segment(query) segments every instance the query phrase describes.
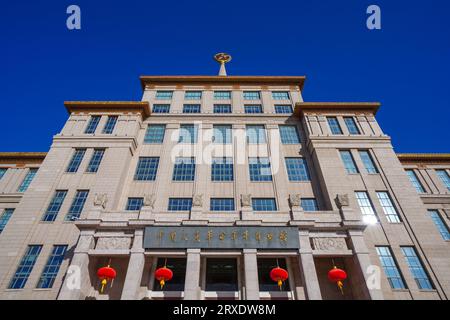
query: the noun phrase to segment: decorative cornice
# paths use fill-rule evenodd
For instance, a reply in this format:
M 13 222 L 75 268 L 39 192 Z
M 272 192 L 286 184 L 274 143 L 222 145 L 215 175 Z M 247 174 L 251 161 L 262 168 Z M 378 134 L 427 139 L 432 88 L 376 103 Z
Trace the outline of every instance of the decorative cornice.
M 350 111 L 354 112 L 367 113 L 374 115 L 376 114 L 380 106 L 380 102 L 300 102 L 295 104 L 294 114 L 298 116 L 303 117 L 305 112 L 312 113 L 329 113 L 327 112 L 341 113 Z
M 430 164 L 434 163 L 437 164 L 450 163 L 450 153 L 426 153 L 428 154 L 422 153 L 404 153 L 400 154 L 397 154 L 398 158 L 403 164 L 410 163 L 425 163 Z
M 221 85 L 225 84 L 234 85 L 244 84 L 249 85 L 289 85 L 298 86 L 302 90 L 306 76 L 141 76 L 140 79 L 143 91 L 147 85 Z
M 145 101 L 65 101 L 64 104 L 69 114 L 73 113 L 88 112 L 115 112 L 119 111 L 128 113 L 131 112 L 136 112 L 141 114 L 144 119 L 150 115 L 150 110 L 149 103 Z
M 14 164 L 18 165 L 33 164 L 39 164 L 43 161 L 47 154 L 46 152 L 0 152 L 0 164 Z

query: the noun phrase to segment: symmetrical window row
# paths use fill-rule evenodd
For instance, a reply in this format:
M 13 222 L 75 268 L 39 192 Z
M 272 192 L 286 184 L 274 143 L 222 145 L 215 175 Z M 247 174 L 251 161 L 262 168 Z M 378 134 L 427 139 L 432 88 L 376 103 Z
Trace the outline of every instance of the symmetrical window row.
M 94 134 L 97 128 L 100 121 L 101 117 L 100 115 L 94 115 L 96 116 L 91 116 L 87 125 L 84 132 L 86 134 Z M 108 116 L 108 118 L 104 127 L 102 131 L 103 134 L 112 134 L 113 132 L 118 119 L 118 116 Z
M 231 104 L 213 104 L 213 113 L 224 114 L 228 114 L 232 113 L 232 108 Z M 259 114 L 263 113 L 262 105 L 258 104 L 253 105 L 244 105 L 244 112 L 248 114 Z M 201 113 L 201 104 L 183 104 L 183 113 Z M 153 104 L 153 113 L 170 113 L 170 104 Z M 280 114 L 292 114 L 293 110 L 291 105 L 275 105 L 275 113 Z
M 66 171 L 68 173 L 75 173 L 77 172 L 86 152 L 86 149 L 75 149 Z M 92 156 L 86 169 L 86 172 L 91 173 L 96 173 L 98 170 L 105 151 L 104 149 L 94 149 Z
M 348 174 L 355 174 L 359 173 L 359 171 L 352 154 L 350 150 L 340 150 L 339 152 L 343 163 L 346 170 Z M 374 174 L 378 173 L 378 170 L 374 162 L 372 157 L 369 152 L 370 151 L 364 150 L 358 150 L 358 153 L 367 173 Z
M 357 126 L 355 119 L 353 117 L 347 116 L 349 117 L 344 117 L 344 122 L 347 128 L 349 133 L 352 135 L 357 135 L 361 134 L 359 129 Z M 342 129 L 337 118 L 335 117 L 327 117 L 327 121 L 331 132 L 334 135 L 342 135 L 343 133 Z
M 67 194 L 67 190 L 57 190 L 54 194 L 52 198 L 42 219 L 42 221 L 52 222 L 55 221 L 58 214 L 63 204 Z M 80 216 L 84 207 L 84 205 L 88 196 L 89 192 L 88 190 L 77 190 L 65 219 L 67 221 L 72 221 L 78 219 Z
M 155 98 L 157 100 L 171 100 L 173 96 L 173 91 L 165 90 L 157 90 Z M 261 100 L 261 95 L 260 91 L 243 91 L 243 96 L 244 100 Z M 214 100 L 231 100 L 231 91 L 214 91 Z M 200 100 L 202 97 L 202 91 L 185 91 L 184 98 L 187 100 Z M 290 96 L 288 91 L 272 91 L 272 98 L 275 100 L 289 100 Z
M 354 193 L 363 216 L 363 220 L 369 223 L 376 223 L 378 220 L 372 203 L 366 191 L 358 191 Z M 400 222 L 400 218 L 396 209 L 388 193 L 384 191 L 380 191 L 375 193 L 376 194 L 385 215 L 388 221 L 392 223 L 396 223 Z
M 408 177 L 412 184 L 415 188 L 418 193 L 424 193 L 426 192 L 423 186 L 418 177 L 413 169 L 407 169 L 409 170 L 405 170 L 408 176 Z M 450 191 L 450 176 L 447 171 L 448 170 L 442 169 L 438 169 L 436 170 L 435 170 L 438 177 L 447 189 Z

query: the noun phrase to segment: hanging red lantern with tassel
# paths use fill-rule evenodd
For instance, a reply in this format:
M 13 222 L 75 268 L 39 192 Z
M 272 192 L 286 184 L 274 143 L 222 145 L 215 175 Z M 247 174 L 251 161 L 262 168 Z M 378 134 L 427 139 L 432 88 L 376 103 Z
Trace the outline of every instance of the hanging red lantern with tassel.
M 337 268 L 334 264 L 333 269 L 331 269 L 328 273 L 328 278 L 331 282 L 335 282 L 340 290 L 342 294 L 344 294 L 343 289 L 343 281 L 347 278 L 347 274 L 344 270 Z
M 113 282 L 117 274 L 115 270 L 111 267 L 110 266 L 110 261 L 106 267 L 99 268 L 97 272 L 97 275 L 101 281 L 101 286 L 100 293 L 103 293 L 105 287 L 108 282 L 109 281 Z
M 164 286 L 166 281 L 170 281 L 172 279 L 173 275 L 173 274 L 172 270 L 166 267 L 166 265 L 163 266 L 165 267 L 158 268 L 155 272 L 155 277 L 159 282 L 162 290 Z
M 279 288 L 281 291 L 282 283 L 288 279 L 288 272 L 284 269 L 277 266 L 278 267 L 273 268 L 270 273 L 270 276 L 273 281 L 277 282 Z

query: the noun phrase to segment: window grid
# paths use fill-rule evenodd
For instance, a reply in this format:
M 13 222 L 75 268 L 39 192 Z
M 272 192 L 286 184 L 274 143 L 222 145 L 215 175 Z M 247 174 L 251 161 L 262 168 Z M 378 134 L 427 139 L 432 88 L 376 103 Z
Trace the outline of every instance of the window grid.
M 365 150 L 360 150 L 359 153 L 361 159 L 368 174 L 374 174 L 378 173 L 378 171 L 369 152 Z
M 184 97 L 184 99 L 189 100 L 201 100 L 202 96 L 202 91 L 186 91 Z
M 429 215 L 430 213 L 431 218 L 436 226 L 443 239 L 447 241 L 450 240 L 450 232 L 448 228 L 444 222 L 443 219 L 439 213 L 438 210 L 428 210 Z
M 0 168 L 0 181 L 6 172 L 8 170 L 5 168 Z
M 436 170 L 436 172 L 438 176 L 447 189 L 450 191 L 450 177 L 446 170 Z
M 175 181 L 194 181 L 195 177 L 195 158 L 193 157 L 178 157 L 175 161 L 173 175 L 172 180 Z
M 201 108 L 200 104 L 184 104 L 183 107 L 183 113 L 199 113 L 201 112 Z
M 192 206 L 192 198 L 169 198 L 168 211 L 187 211 L 191 210 Z
M 232 158 L 214 158 L 212 159 L 211 170 L 211 180 L 214 181 L 233 181 L 233 175 L 234 177 L 233 170 L 233 162 Z
M 67 245 L 55 245 L 49 257 L 42 273 L 36 287 L 39 288 L 52 288 L 53 285 L 59 271 L 61 265 L 64 259 L 65 254 L 67 249 Z
M 359 135 L 360 133 L 360 132 L 353 117 L 344 117 L 344 121 L 350 134 L 355 135 Z
M 137 197 L 129 197 L 127 201 L 126 210 L 129 211 L 140 211 L 143 205 L 143 198 Z
M 252 209 L 255 211 L 277 211 L 277 209 L 276 202 L 274 198 L 253 198 L 252 201 Z
M 29 276 L 31 273 L 37 259 L 42 249 L 42 245 L 29 245 L 17 268 L 15 273 L 9 284 L 8 289 L 20 289 L 24 288 Z
M 414 171 L 412 170 L 406 170 L 406 172 L 410 181 L 415 188 L 418 193 L 423 193 L 425 192 L 424 188 L 418 179 L 418 178 Z
M 271 165 L 270 164 L 269 158 L 260 158 L 252 157 L 250 158 L 249 159 L 249 165 L 250 181 L 255 182 L 268 181 L 272 181 Z
M 317 211 L 319 210 L 317 202 L 315 198 L 302 198 L 300 204 L 304 211 L 310 212 L 311 211 Z
M 244 100 L 260 100 L 260 92 L 258 91 L 245 91 L 244 90 L 243 95 Z
M 104 134 L 112 134 L 113 132 L 118 119 L 118 116 L 109 116 L 105 125 L 102 132 Z
M 356 197 L 363 217 L 366 217 L 368 221 L 372 222 L 376 220 L 377 220 L 377 218 L 371 202 L 368 196 L 367 192 L 363 191 L 361 192 L 355 192 Z
M 230 125 L 214 125 L 213 128 L 213 142 L 219 144 L 231 144 L 232 140 L 232 126 Z
M 104 155 L 105 150 L 103 149 L 95 149 L 88 165 L 86 172 L 91 173 L 96 173 L 98 170 L 101 162 Z
M 381 205 L 388 221 L 392 223 L 396 223 L 400 222 L 400 219 L 397 212 L 396 208 L 395 208 L 389 195 L 387 192 L 376 192 Z
M 401 247 L 401 249 L 408 265 L 410 271 L 415 280 L 417 285 L 419 289 L 424 290 L 432 290 L 433 286 L 430 281 L 428 275 L 425 270 L 418 256 L 414 247 Z
M 14 212 L 14 209 L 10 208 L 5 208 L 3 212 L 0 217 L 0 234 L 2 233 L 8 222 Z
M 214 91 L 214 99 L 217 100 L 230 100 L 231 98 L 231 91 Z
M 275 100 L 288 100 L 290 99 L 289 92 L 287 91 L 273 91 L 272 94 L 272 98 Z
M 170 100 L 172 99 L 173 91 L 157 91 L 156 94 L 155 99 L 160 100 Z
M 76 149 L 68 166 L 66 172 L 69 173 L 73 173 L 77 172 L 80 165 L 82 161 L 86 151 L 86 149 Z
M 159 163 L 159 157 L 140 157 L 138 161 L 134 178 L 135 181 L 153 181 L 156 179 L 157 171 Z
M 211 198 L 210 201 L 210 211 L 234 211 L 235 209 L 234 199 L 232 198 Z
M 152 112 L 155 113 L 169 113 L 170 109 L 170 105 L 168 104 L 154 104 L 153 107 Z
M 198 128 L 196 125 L 190 124 L 182 124 L 181 126 L 180 124 L 179 137 L 179 143 L 197 143 L 198 133 Z
M 165 134 L 166 125 L 162 124 L 157 124 L 153 125 L 148 125 L 144 139 L 144 143 L 149 144 L 159 144 L 163 143 Z
M 404 283 L 402 275 L 401 275 L 397 264 L 392 255 L 390 248 L 386 246 L 377 246 L 376 249 L 378 255 L 383 269 L 386 276 L 392 289 L 406 289 L 405 283 Z
M 338 121 L 336 117 L 327 117 L 327 121 L 332 134 L 337 135 L 342 135 L 343 133 Z
M 214 104 L 213 108 L 213 112 L 216 113 L 232 113 L 232 109 L 230 104 Z
M 293 110 L 291 105 L 275 105 L 275 112 L 278 114 L 289 114 L 293 113 Z
M 65 221 L 73 221 L 79 219 L 80 216 L 89 193 L 89 191 L 87 190 L 77 190 L 76 194 L 73 200 L 70 208 L 68 213 L 65 218 Z
M 280 136 L 282 144 L 300 144 L 300 137 L 296 126 L 294 125 L 280 125 L 279 128 Z
M 91 134 L 95 133 L 97 127 L 99 123 L 101 116 L 91 116 L 91 117 L 87 126 L 84 133 L 87 134 Z
M 67 190 L 57 190 L 54 195 L 50 203 L 42 220 L 43 221 L 47 221 L 52 222 L 50 221 L 55 221 L 57 214 L 58 214 L 61 207 L 67 194 Z
M 264 125 L 248 125 L 246 126 L 246 130 L 247 142 L 250 144 L 261 144 L 266 142 L 266 138 L 265 129 Z
M 263 113 L 261 105 L 245 105 L 244 108 L 245 113 L 248 114 L 258 114 Z
M 310 181 L 310 178 L 308 169 L 306 161 L 304 158 L 286 158 L 285 161 L 287 171 L 288 175 L 289 181 Z
M 37 168 L 30 168 L 21 184 L 18 189 L 18 192 L 25 192 L 28 188 L 30 184 L 35 176 L 37 172 Z
M 344 166 L 348 174 L 356 174 L 359 172 L 356 166 L 356 164 L 350 151 L 348 150 L 340 150 L 340 155 L 342 160 L 344 164 Z

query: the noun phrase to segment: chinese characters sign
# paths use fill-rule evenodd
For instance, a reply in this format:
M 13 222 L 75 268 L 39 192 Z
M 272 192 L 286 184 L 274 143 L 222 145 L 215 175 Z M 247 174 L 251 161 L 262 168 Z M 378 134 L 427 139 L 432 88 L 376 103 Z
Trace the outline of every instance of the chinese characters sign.
M 299 249 L 299 242 L 298 229 L 295 227 L 260 227 L 252 226 L 226 227 L 186 226 L 153 226 L 146 227 L 144 237 L 144 248 L 148 249 L 163 248 L 169 249 L 172 248 L 176 249 L 187 248 L 234 249 Z

